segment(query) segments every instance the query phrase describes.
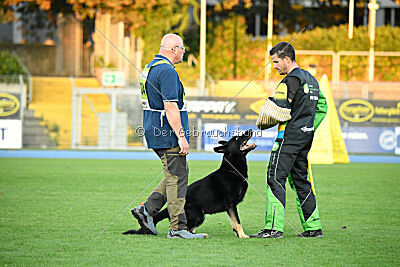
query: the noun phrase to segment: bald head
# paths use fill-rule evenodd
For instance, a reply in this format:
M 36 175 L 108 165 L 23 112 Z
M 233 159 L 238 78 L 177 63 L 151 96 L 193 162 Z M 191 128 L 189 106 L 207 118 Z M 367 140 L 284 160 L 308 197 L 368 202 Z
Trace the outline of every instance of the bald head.
M 175 34 L 170 33 L 168 34 L 167 34 L 162 38 L 160 46 L 161 48 L 165 48 L 170 49 L 177 45 L 182 45 L 183 47 L 183 42 L 181 37 L 180 36 Z
M 182 38 L 178 35 L 170 33 L 164 36 L 161 41 L 159 53 L 160 54 L 166 57 L 174 64 L 182 62 L 185 51 Z

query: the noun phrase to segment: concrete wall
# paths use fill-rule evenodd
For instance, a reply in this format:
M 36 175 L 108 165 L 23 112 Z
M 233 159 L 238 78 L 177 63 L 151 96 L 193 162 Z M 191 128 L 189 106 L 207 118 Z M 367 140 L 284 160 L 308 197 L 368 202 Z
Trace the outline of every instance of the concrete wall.
M 50 76 L 57 75 L 56 70 L 56 45 L 32 44 L 6 44 L 2 43 L 4 44 L 0 44 L 0 50 L 15 51 L 24 64 L 32 75 L 41 75 Z
M 57 57 L 58 56 L 60 61 L 57 67 L 57 72 L 61 75 L 67 75 L 80 76 L 82 72 L 83 58 L 83 32 L 81 23 L 77 19 L 70 15 L 64 16 L 59 14 L 58 19 L 58 35 L 60 42 L 58 45 Z

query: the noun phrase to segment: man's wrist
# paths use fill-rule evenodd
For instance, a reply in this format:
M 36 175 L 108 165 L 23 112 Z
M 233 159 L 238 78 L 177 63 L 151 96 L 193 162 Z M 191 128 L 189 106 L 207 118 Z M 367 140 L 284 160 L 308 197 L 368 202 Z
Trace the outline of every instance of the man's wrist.
M 185 138 L 185 132 L 183 128 L 182 127 L 176 132 L 175 132 L 178 138 L 178 139 L 183 138 Z

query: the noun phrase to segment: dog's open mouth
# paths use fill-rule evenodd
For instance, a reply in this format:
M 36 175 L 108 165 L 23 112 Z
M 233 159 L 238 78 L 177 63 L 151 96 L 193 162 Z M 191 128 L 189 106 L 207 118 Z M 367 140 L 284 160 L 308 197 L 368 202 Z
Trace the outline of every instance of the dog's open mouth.
M 251 136 L 243 142 L 240 147 L 240 150 L 243 151 L 251 150 L 255 148 L 256 148 L 256 144 L 255 143 L 249 144 L 247 144 L 248 140 L 252 137 Z

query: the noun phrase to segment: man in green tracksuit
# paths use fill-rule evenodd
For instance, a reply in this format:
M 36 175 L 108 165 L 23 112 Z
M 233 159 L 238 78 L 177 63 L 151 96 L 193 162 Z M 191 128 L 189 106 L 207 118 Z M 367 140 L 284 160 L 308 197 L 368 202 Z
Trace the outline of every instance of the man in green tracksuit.
M 266 225 L 260 232 L 251 236 L 257 238 L 283 238 L 284 224 L 284 214 L 286 198 L 286 189 L 285 185 L 287 177 L 291 186 L 297 193 L 297 204 L 300 218 L 304 231 L 298 236 L 309 237 L 322 237 L 322 228 L 315 197 L 310 180 L 308 178 L 308 161 L 307 156 L 310 151 L 315 131 L 327 113 L 327 106 L 325 98 L 319 89 L 318 81 L 308 72 L 299 68 L 295 60 L 295 50 L 289 43 L 280 42 L 271 49 L 270 54 L 273 59 L 273 66 L 281 75 L 287 75 L 279 84 L 274 95 L 273 100 L 278 106 L 290 109 L 291 120 L 279 123 L 278 134 L 272 149 L 267 174 L 267 196 Z

